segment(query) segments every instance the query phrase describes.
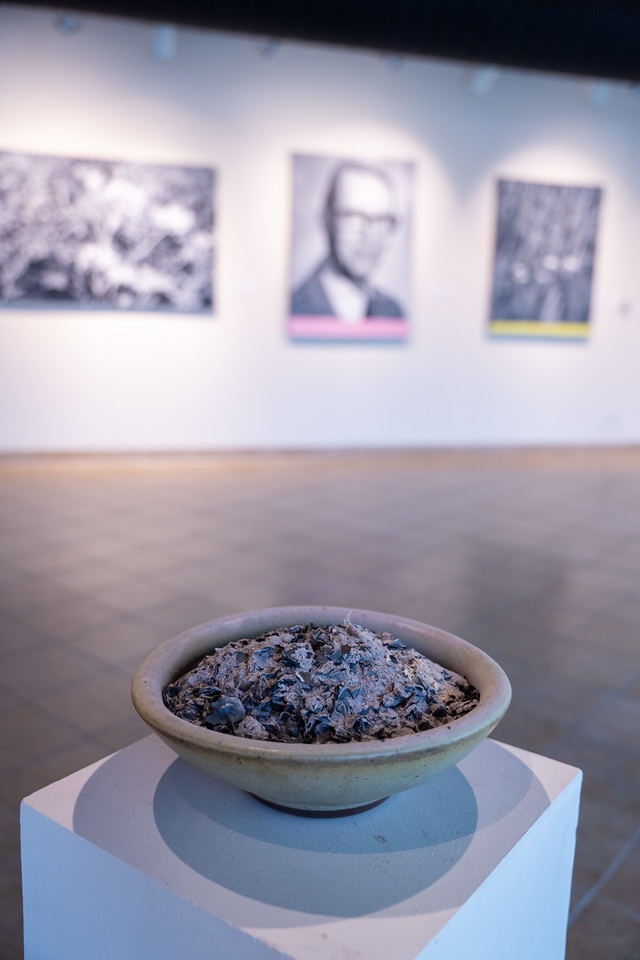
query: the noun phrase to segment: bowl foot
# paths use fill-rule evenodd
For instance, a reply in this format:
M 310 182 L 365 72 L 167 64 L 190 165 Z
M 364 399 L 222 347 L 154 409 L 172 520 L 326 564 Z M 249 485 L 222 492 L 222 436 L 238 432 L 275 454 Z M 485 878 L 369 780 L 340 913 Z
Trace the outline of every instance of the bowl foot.
M 262 803 L 274 809 L 290 814 L 310 818 L 333 818 L 350 816 L 367 811 L 383 803 L 388 798 L 384 797 L 375 801 L 358 806 L 344 809 L 319 810 L 301 809 L 278 804 L 267 800 L 252 794 L 258 800 Z

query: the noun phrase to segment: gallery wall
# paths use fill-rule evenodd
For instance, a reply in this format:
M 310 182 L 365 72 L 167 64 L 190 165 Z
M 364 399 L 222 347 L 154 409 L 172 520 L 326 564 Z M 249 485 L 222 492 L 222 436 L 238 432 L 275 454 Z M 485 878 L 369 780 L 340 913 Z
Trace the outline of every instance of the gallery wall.
M 582 80 L 503 69 L 485 96 L 473 92 L 474 70 L 462 64 L 317 46 L 185 29 L 177 30 L 175 56 L 158 59 L 151 24 L 83 15 L 75 32 L 60 31 L 54 12 L 9 5 L 0 7 L 0 151 L 215 168 L 215 312 L 211 315 L 42 307 L 0 307 L 0 448 L 2 452 L 204 450 L 631 443 L 640 442 L 640 268 L 640 95 L 622 84 L 594 85 Z M 409 332 L 404 342 L 298 342 L 287 333 L 291 254 L 293 154 L 413 163 Z M 495 236 L 497 179 L 602 188 L 589 332 L 585 340 L 495 337 L 488 332 Z

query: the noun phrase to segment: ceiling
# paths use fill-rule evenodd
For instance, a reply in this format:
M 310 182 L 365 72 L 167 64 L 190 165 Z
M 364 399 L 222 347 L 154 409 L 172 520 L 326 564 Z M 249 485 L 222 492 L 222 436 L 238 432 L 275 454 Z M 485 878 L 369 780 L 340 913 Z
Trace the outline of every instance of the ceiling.
M 416 54 L 498 66 L 507 66 L 640 83 L 640 0 L 184 0 L 71 0 L 70 4 L 39 2 L 33 6 L 54 7 L 65 13 L 88 11 L 165 23 L 243 32 L 281 39 L 293 39 L 368 48 L 394 54 Z

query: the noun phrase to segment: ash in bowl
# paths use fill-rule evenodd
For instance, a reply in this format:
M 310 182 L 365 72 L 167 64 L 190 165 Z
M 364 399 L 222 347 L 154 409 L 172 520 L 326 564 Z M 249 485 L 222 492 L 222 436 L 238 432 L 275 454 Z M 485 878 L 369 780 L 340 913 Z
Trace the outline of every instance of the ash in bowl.
M 385 739 L 431 729 L 469 712 L 479 701 L 479 691 L 463 677 L 441 666 L 387 633 L 376 633 L 347 621 L 341 625 L 326 626 L 298 625 L 265 632 L 260 638 L 231 641 L 200 660 L 196 666 L 163 689 L 164 704 L 179 717 L 215 731 L 253 739 L 283 742 L 320 743 Z

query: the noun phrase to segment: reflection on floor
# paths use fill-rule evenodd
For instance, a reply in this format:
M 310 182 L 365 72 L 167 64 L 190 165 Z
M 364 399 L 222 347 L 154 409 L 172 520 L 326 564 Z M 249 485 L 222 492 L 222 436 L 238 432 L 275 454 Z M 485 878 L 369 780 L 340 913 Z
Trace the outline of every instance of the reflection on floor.
M 22 956 L 18 815 L 21 797 L 147 734 L 128 699 L 131 674 L 146 653 L 180 629 L 223 614 L 266 605 L 315 602 L 386 610 L 434 623 L 483 647 L 507 669 L 515 693 L 511 709 L 494 735 L 500 739 L 581 767 L 585 774 L 567 953 L 568 960 L 638 960 L 640 947 L 640 450 L 307 454 L 189 457 L 6 460 L 0 463 L 0 843 L 0 957 L 15 960 Z

